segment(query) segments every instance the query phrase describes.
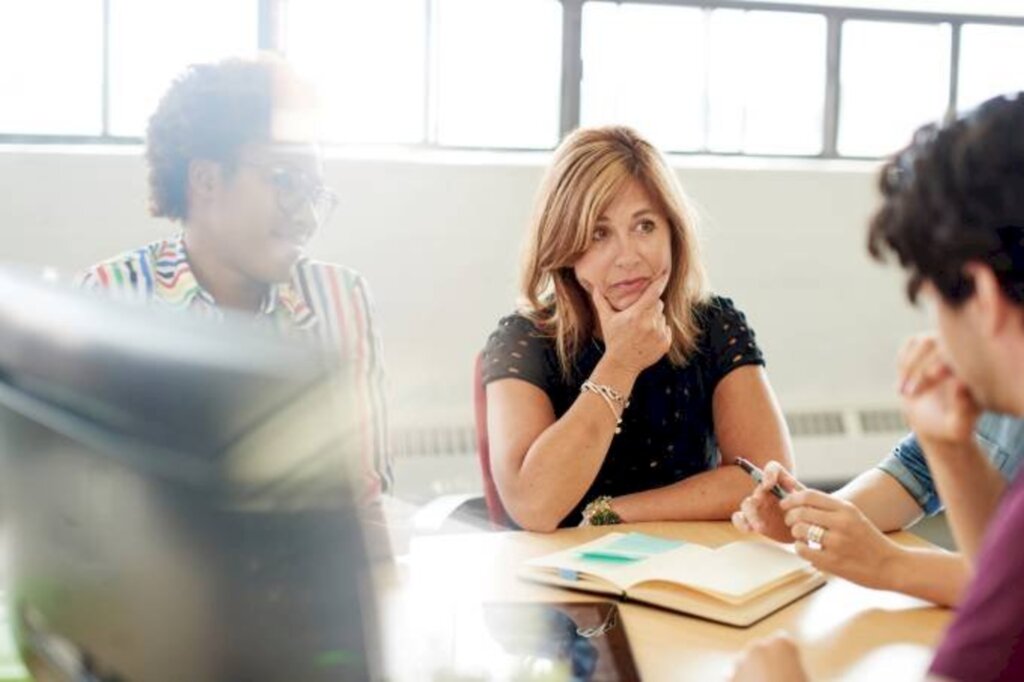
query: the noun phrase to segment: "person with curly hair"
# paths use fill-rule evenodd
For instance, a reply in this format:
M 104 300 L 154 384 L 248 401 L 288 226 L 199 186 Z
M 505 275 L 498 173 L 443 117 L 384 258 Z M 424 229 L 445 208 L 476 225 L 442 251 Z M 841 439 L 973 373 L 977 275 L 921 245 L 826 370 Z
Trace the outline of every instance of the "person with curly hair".
M 253 60 L 239 59 L 192 65 L 171 84 L 148 122 L 145 154 L 149 171 L 150 213 L 180 224 L 180 229 L 170 236 L 94 265 L 82 276 L 81 285 L 122 299 L 143 300 L 158 306 L 218 319 L 227 311 L 258 317 L 287 334 L 309 337 L 354 365 L 364 428 L 360 454 L 368 498 L 391 488 L 392 468 L 388 454 L 384 408 L 382 351 L 366 281 L 354 270 L 306 258 L 305 245 L 327 220 L 338 202 L 335 193 L 324 185 L 324 170 L 315 135 L 316 108 L 313 90 L 282 60 L 267 57 Z
M 910 145 L 884 166 L 881 177 L 882 205 L 870 223 L 869 250 L 877 259 L 893 253 L 908 274 L 907 294 L 911 301 L 925 298 L 937 324 L 939 344 L 910 339 L 899 355 L 900 393 L 905 416 L 921 444 L 938 489 L 946 503 L 953 533 L 973 576 L 953 622 L 944 635 L 928 672 L 932 680 L 982 681 L 1024 679 L 1024 554 L 1015 545 L 1024 535 L 1024 476 L 1016 476 L 1009 485 L 972 440 L 982 409 L 1024 417 L 1024 135 L 1024 93 L 992 99 L 946 126 L 930 125 L 919 129 Z M 737 667 L 734 680 L 807 680 L 794 641 L 783 635 L 753 644 Z M 806 537 L 811 525 L 827 528 L 837 520 L 835 510 L 808 496 L 786 514 L 797 536 Z M 827 530 L 819 551 L 829 552 Z

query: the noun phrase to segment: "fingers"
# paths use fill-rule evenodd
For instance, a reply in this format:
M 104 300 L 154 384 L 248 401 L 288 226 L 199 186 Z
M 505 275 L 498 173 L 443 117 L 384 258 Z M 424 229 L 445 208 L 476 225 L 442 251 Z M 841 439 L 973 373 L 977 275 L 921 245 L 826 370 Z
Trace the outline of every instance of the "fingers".
M 754 532 L 781 543 L 792 543 L 792 537 L 790 529 L 783 521 L 777 497 L 756 489 L 754 493 L 741 501 L 739 510 L 732 515 L 733 525 L 738 529 L 744 532 Z
M 769 682 L 775 680 L 785 680 L 789 682 L 808 679 L 800 661 L 799 651 L 793 638 L 784 631 L 778 631 L 771 636 L 754 641 L 746 646 L 732 673 L 731 682 L 749 682 L 753 680 L 760 682 Z
M 906 368 L 907 361 L 913 354 L 915 349 L 921 342 L 920 336 L 912 336 L 908 339 L 906 339 L 896 352 L 896 371 L 902 374 L 904 366 Z
M 844 508 L 844 502 L 829 494 L 817 490 L 809 489 L 803 489 L 788 495 L 785 499 L 780 502 L 780 507 L 784 510 L 788 511 L 796 508 L 807 507 L 828 511 L 838 511 Z
M 824 570 L 823 562 L 827 560 L 828 554 L 823 552 L 819 549 L 813 549 L 803 540 L 797 540 L 794 544 L 794 550 L 800 557 L 809 562 L 817 568 Z
M 653 279 L 632 307 L 641 310 L 654 307 L 657 303 L 662 303 L 660 298 L 666 288 L 670 272 L 667 270 Z M 661 309 L 663 311 L 663 303 Z
M 943 380 L 953 376 L 953 372 L 950 366 L 943 361 L 933 363 L 922 369 L 917 379 L 913 381 L 906 389 L 910 394 L 914 394 L 931 386 Z
M 746 648 L 746 652 L 760 652 L 762 653 L 774 651 L 796 651 L 796 646 L 795 642 L 787 632 L 780 630 L 770 635 L 757 640 L 749 644 Z
M 791 528 L 791 530 L 794 540 L 808 544 L 809 540 L 810 529 L 814 524 L 801 521 L 795 524 Z M 830 533 L 829 529 L 825 529 L 825 532 L 819 544 L 823 547 L 826 545 L 826 539 Z
M 823 547 L 811 546 L 804 540 L 796 540 L 793 545 L 795 553 L 800 557 L 811 564 L 816 569 L 828 573 L 842 576 L 844 572 L 842 568 L 842 561 L 833 551 L 823 551 Z M 827 537 L 823 541 L 826 545 L 828 541 Z
M 904 367 L 900 389 L 903 394 L 913 394 L 923 388 L 952 374 L 943 354 L 937 344 L 928 344 L 921 347 L 920 351 L 908 360 Z
M 910 367 L 916 362 L 922 352 L 922 348 L 927 342 L 922 335 L 915 335 L 906 340 L 901 347 L 897 356 L 897 364 L 898 388 L 901 393 L 904 391 Z
M 761 507 L 764 503 L 764 496 L 758 496 L 756 493 L 745 498 L 739 504 L 739 510 L 748 525 L 756 532 L 761 532 L 764 528 L 764 521 L 761 517 Z
M 761 645 L 773 646 L 788 649 L 796 650 L 796 644 L 791 635 L 787 632 L 783 630 L 778 630 L 770 636 L 760 641 Z
M 756 532 L 754 530 L 748 522 L 746 517 L 742 511 L 736 511 L 731 515 L 731 520 L 735 528 L 740 531 L 746 533 Z
M 901 371 L 926 348 L 937 343 L 937 339 L 933 333 L 916 334 L 905 340 L 897 355 L 897 367 Z
M 837 512 L 827 511 L 811 507 L 799 507 L 786 512 L 784 519 L 786 525 L 793 529 L 797 524 L 801 523 L 820 526 L 826 530 L 837 526 L 839 521 Z
M 770 491 L 775 485 L 779 485 L 782 489 L 788 493 L 793 493 L 807 488 L 786 469 L 779 462 L 772 460 L 764 467 L 764 476 L 760 488 Z
M 745 498 L 741 503 L 739 512 L 743 517 L 748 527 L 755 532 L 760 532 L 762 524 L 758 507 L 760 502 L 752 495 Z
M 667 320 L 664 314 L 664 302 L 658 298 L 652 310 L 652 319 L 657 330 L 662 330 L 667 327 Z
M 601 322 L 606 320 L 616 312 L 610 304 L 599 286 L 595 286 L 585 279 L 579 279 L 581 286 L 589 293 L 595 309 Z
M 915 335 L 905 342 L 899 353 L 897 363 L 899 392 L 903 394 L 913 394 L 925 383 L 935 381 L 947 376 L 950 372 L 937 338 L 933 333 Z

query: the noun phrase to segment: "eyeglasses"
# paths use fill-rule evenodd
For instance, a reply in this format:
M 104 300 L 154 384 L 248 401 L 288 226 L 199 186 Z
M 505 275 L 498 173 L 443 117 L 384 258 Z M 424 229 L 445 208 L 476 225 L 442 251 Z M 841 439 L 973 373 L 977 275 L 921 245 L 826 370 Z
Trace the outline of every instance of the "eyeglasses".
M 284 166 L 269 166 L 253 162 L 241 162 L 265 171 L 267 179 L 274 188 L 278 206 L 285 215 L 293 216 L 308 203 L 313 210 L 317 223 L 321 225 L 327 222 L 339 203 L 338 195 L 332 190 L 302 171 Z

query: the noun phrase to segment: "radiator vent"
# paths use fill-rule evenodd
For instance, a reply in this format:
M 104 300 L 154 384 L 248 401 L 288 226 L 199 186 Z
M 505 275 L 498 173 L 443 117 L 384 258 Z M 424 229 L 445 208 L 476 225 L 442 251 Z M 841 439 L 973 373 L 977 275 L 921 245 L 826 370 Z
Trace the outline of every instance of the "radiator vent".
M 830 436 L 844 436 L 847 432 L 844 420 L 843 413 L 838 411 L 822 411 L 818 412 L 806 412 L 786 413 L 785 418 L 792 438 Z
M 857 412 L 862 433 L 869 434 L 900 433 L 908 430 L 900 409 L 873 409 Z
M 390 433 L 392 454 L 396 456 L 437 455 L 449 455 L 456 456 L 476 453 L 476 437 L 475 426 L 444 426 L 409 428 L 393 428 Z

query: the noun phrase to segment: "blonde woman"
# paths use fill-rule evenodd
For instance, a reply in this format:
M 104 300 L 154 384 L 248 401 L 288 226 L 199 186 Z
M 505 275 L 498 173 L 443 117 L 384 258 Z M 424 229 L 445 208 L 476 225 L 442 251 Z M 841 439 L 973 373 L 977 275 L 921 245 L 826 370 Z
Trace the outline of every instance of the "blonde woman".
M 732 463 L 740 456 L 762 466 L 772 459 L 793 468 L 789 435 L 765 373 L 763 356 L 744 317 L 729 299 L 709 294 L 692 218 L 681 190 L 662 156 L 633 130 L 621 126 L 578 130 L 560 145 L 541 187 L 527 240 L 521 275 L 521 304 L 517 313 L 503 319 L 488 341 L 483 357 L 492 472 L 504 505 L 514 520 L 525 529 L 543 531 L 585 523 L 727 519 L 754 486 L 747 475 Z

